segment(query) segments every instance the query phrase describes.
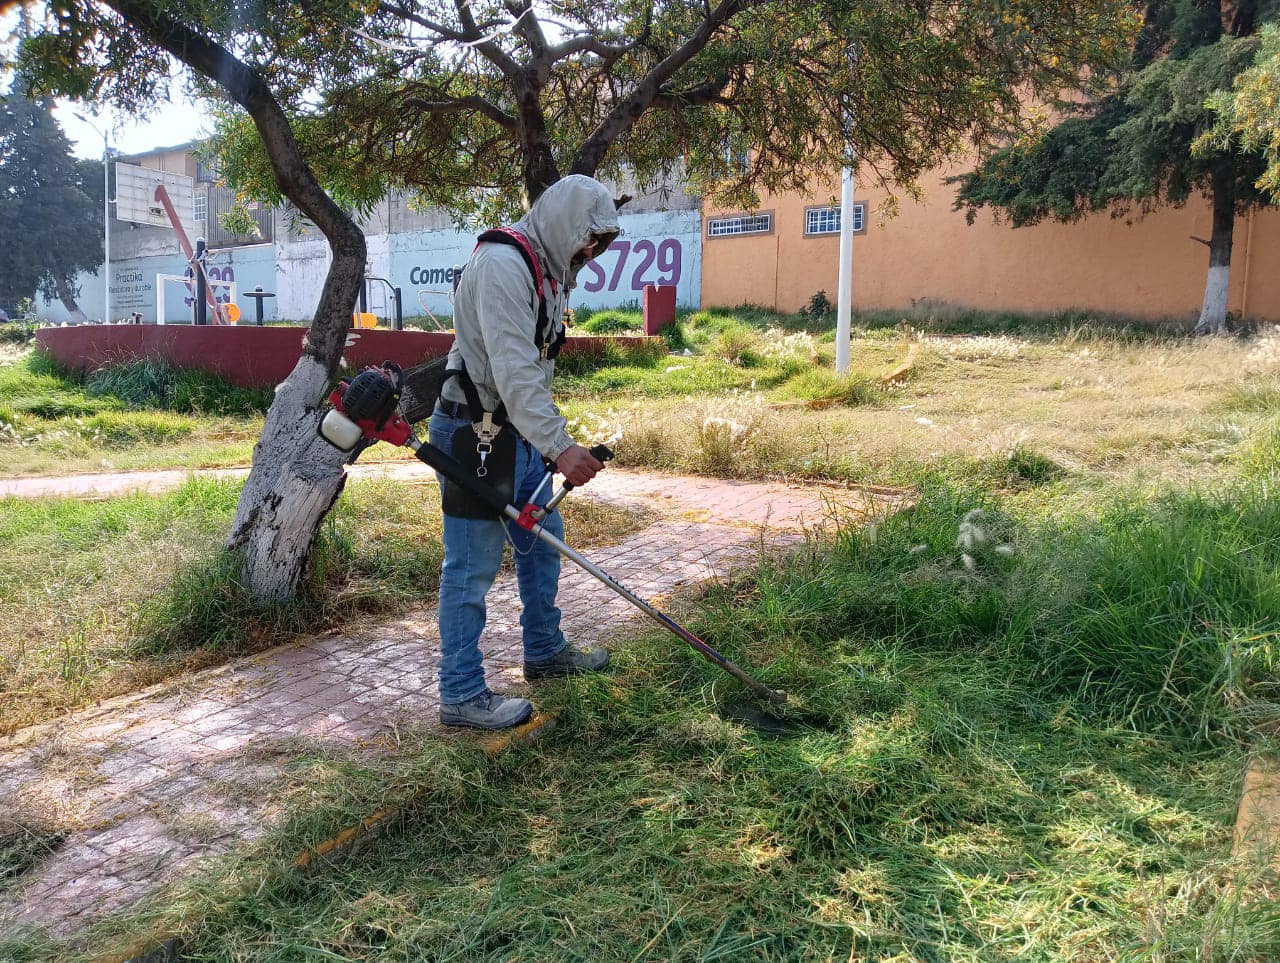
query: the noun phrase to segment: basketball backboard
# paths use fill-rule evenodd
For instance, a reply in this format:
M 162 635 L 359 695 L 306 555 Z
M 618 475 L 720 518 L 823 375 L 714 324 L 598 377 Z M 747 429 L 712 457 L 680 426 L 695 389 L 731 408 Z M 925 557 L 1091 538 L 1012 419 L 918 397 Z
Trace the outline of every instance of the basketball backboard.
M 193 196 L 195 181 L 190 177 L 117 162 L 115 192 L 117 220 L 159 227 L 172 227 L 161 203 L 155 199 L 156 186 L 164 186 L 185 228 L 189 231 L 194 228 Z

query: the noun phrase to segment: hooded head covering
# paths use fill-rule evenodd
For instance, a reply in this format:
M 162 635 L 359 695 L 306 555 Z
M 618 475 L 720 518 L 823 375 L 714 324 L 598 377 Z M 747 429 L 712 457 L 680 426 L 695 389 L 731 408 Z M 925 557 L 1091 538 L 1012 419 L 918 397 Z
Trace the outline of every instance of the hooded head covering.
M 583 260 L 574 256 L 595 237 L 597 241 L 595 255 L 601 253 L 619 233 L 619 224 L 612 196 L 602 183 L 584 175 L 569 175 L 549 187 L 541 194 L 528 213 L 514 227 L 531 240 L 543 258 L 546 272 L 552 277 L 559 279 L 571 278 L 581 266 Z

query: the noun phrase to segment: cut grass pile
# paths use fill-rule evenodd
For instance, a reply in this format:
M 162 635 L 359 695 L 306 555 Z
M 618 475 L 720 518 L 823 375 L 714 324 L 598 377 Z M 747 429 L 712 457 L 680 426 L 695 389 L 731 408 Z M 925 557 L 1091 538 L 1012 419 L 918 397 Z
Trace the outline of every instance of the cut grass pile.
M 1236 801 L 1252 726 L 1276 717 L 1274 644 L 1280 629 L 1279 504 L 1273 486 L 1245 479 L 1214 495 L 1172 493 L 1150 499 L 1100 497 L 1077 510 L 943 486 L 924 490 L 915 509 L 711 588 L 687 613 L 697 632 L 799 699 L 809 727 L 776 741 L 722 720 L 715 707 L 735 695 L 733 684 L 662 634 L 622 648 L 612 673 L 545 687 L 538 698 L 561 722 L 542 742 L 490 759 L 473 743 L 425 738 L 395 758 L 312 755 L 291 763 L 290 824 L 243 861 L 173 889 L 112 929 L 158 920 L 185 921 L 186 959 L 230 963 L 303 960 L 932 960 L 1273 959 L 1280 955 L 1280 910 L 1271 898 L 1275 871 L 1230 851 Z M 313 877 L 261 872 L 386 804 L 400 801 L 421 792 L 400 828 Z M 15 959 L 57 958 L 53 949 L 25 944 Z
M 362 481 L 350 483 L 319 534 L 310 578 L 294 605 L 257 607 L 239 585 L 240 557 L 220 549 L 233 519 L 240 486 L 239 482 L 194 478 L 172 493 L 84 501 L 66 498 L 0 500 L 0 732 L 8 732 L 84 702 L 131 689 L 183 671 L 281 643 L 296 634 L 318 631 L 363 617 L 381 617 L 432 601 L 441 559 L 438 495 L 433 483 Z M 637 516 L 584 499 L 568 500 L 565 514 L 577 544 L 603 543 L 625 535 L 639 524 Z
M 141 361 L 98 371 L 83 379 L 67 374 L 42 353 L 28 352 L 0 368 L 0 443 L 6 475 L 158 467 L 209 467 L 246 462 L 261 427 L 261 417 L 271 399 L 270 392 L 239 389 L 200 371 L 182 371 L 157 361 Z

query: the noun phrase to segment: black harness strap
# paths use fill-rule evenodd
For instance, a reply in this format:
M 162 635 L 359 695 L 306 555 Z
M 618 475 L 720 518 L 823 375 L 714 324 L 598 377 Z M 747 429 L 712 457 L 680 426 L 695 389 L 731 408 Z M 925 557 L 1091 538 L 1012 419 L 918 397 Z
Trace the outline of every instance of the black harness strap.
M 466 370 L 465 360 L 458 358 L 462 368 L 445 370 L 441 383 L 441 387 L 452 378 L 456 378 L 464 394 L 471 419 L 475 423 L 481 422 L 485 414 L 485 410 L 480 400 L 477 388 Z M 504 402 L 500 400 L 498 407 L 492 414 L 492 421 L 498 425 L 505 425 L 510 421 Z

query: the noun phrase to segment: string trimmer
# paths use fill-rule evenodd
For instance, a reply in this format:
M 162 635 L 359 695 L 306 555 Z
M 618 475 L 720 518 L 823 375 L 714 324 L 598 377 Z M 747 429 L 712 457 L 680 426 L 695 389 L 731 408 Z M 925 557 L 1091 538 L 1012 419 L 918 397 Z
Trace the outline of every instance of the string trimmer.
M 541 540 L 692 647 L 696 652 L 770 702 L 786 703 L 787 693 L 769 688 L 670 617 L 644 601 L 540 524 L 574 486 L 567 481 L 541 506 L 532 501 L 521 508 L 509 503 L 498 491 L 467 470 L 450 455 L 418 439 L 411 425 L 429 416 L 439 390 L 439 380 L 444 368 L 442 358 L 405 372 L 390 362 L 363 370 L 352 379 L 340 381 L 328 400 L 333 406 L 321 422 L 320 435 L 331 444 L 355 458 L 363 449 L 381 441 L 411 449 L 418 459 L 489 506 L 498 516 L 504 516 Z M 612 452 L 599 445 L 591 453 L 602 462 L 612 457 Z

